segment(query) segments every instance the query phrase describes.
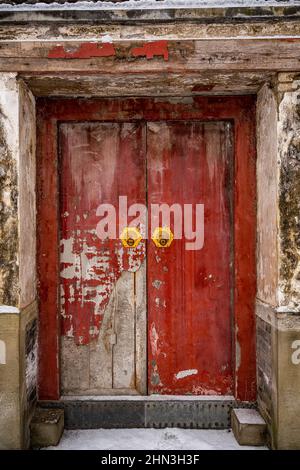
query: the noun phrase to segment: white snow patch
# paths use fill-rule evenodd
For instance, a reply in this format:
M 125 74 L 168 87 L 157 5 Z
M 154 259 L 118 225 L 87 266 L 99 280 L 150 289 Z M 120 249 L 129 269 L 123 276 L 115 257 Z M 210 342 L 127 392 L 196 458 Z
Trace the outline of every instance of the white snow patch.
M 101 42 L 106 43 L 111 43 L 113 42 L 113 38 L 109 35 L 107 34 L 101 37 Z
M 299 307 L 290 306 L 282 305 L 276 308 L 276 310 L 277 313 L 288 313 L 299 314 L 299 311 L 300 313 Z
M 176 379 L 178 380 L 192 375 L 196 375 L 198 372 L 198 370 L 196 369 L 191 369 L 187 370 L 183 370 L 175 374 Z
M 18 308 L 13 306 L 1 305 L 0 306 L 0 314 L 15 314 L 13 313 L 19 314 L 20 312 Z
M 249 409 L 243 408 L 245 409 L 236 409 L 234 410 L 237 417 L 240 423 L 245 424 L 265 424 L 265 422 L 261 415 L 259 414 L 257 410 L 253 409 Z
M 235 439 L 231 430 L 202 430 L 170 428 L 164 429 L 109 429 L 87 430 L 73 430 L 65 431 L 61 440 L 57 447 L 49 447 L 48 450 L 253 450 L 266 449 L 266 447 L 256 447 L 240 446 Z

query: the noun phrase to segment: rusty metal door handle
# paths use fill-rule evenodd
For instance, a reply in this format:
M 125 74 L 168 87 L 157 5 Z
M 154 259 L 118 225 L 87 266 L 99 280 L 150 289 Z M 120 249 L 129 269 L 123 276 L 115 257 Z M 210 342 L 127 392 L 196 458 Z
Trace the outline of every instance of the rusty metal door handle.
M 136 248 L 142 239 L 142 236 L 139 230 L 135 227 L 125 227 L 122 231 L 120 238 L 122 243 L 125 248 Z
M 157 227 L 153 232 L 152 237 L 151 237 L 155 245 L 159 248 L 166 248 L 170 246 L 174 238 L 174 236 L 170 228 L 168 227 Z

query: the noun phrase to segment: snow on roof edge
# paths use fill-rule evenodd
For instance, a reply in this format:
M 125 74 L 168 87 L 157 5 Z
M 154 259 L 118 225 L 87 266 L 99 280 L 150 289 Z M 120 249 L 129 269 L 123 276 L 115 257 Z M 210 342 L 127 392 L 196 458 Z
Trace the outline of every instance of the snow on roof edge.
M 183 9 L 238 8 L 277 7 L 300 6 L 300 0 L 246 0 L 159 0 L 126 0 L 122 2 L 115 2 L 96 0 L 97 1 L 81 0 L 83 1 L 58 3 L 59 2 L 46 3 L 40 2 L 33 4 L 23 3 L 14 5 L 6 3 L 0 4 L 0 11 L 20 12 L 23 11 L 55 11 L 78 10 L 121 10 L 174 9 Z

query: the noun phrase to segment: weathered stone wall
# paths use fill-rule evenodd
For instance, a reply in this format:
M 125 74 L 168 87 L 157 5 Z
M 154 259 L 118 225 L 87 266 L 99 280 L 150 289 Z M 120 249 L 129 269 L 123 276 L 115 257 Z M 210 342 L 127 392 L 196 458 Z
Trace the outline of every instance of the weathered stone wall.
M 279 194 L 279 274 L 277 320 L 277 382 L 278 386 L 277 395 L 277 424 L 276 447 L 283 449 L 300 449 L 300 396 L 299 392 L 300 388 L 300 85 L 299 74 L 278 74 L 278 160 L 280 165 L 279 184 L 278 190 Z
M 19 99 L 19 181 L 18 189 L 19 195 L 19 264 L 20 294 L 20 309 L 26 307 L 36 299 L 36 219 L 35 215 L 36 211 L 36 190 L 35 186 L 36 174 L 36 136 L 35 113 L 35 100 L 32 94 L 21 79 L 18 83 Z
M 273 306 L 277 306 L 278 263 L 278 240 L 277 236 L 278 228 L 278 175 L 279 171 L 278 167 L 277 146 L 277 99 L 271 84 L 267 84 L 262 87 L 258 94 L 257 101 L 257 297 L 260 301 Z
M 300 312 L 300 77 L 284 74 L 279 74 L 279 101 L 278 143 L 280 166 L 279 199 L 280 221 L 280 267 L 279 274 L 280 278 L 279 283 L 279 304 L 282 310 Z
M 256 309 L 257 357 L 257 401 L 259 410 L 267 423 L 268 431 L 268 443 L 271 448 L 276 448 L 277 424 L 277 334 L 276 314 L 273 307 L 258 301 L 257 300 Z
M 0 305 L 18 306 L 19 302 L 19 294 L 18 231 L 18 135 L 18 92 L 15 74 L 5 74 L 0 77 L 0 199 L 1 203 L 0 220 Z
M 19 340 L 19 313 L 18 309 L 4 309 L 0 307 L 0 340 L 5 344 L 5 359 L 0 365 L 0 449 L 13 449 L 21 447 L 22 434 L 21 429 L 20 390 L 20 383 L 19 379 L 20 373 Z
M 276 448 L 281 449 L 300 449 L 300 412 L 300 396 L 299 392 L 300 388 L 300 315 L 292 316 L 289 314 L 279 314 L 277 318 L 277 355 L 278 359 L 277 374 L 277 382 L 278 386 L 277 395 L 277 425 L 275 441 Z
M 270 83 L 266 83 L 259 92 L 257 99 L 257 292 L 256 315 L 257 375 L 257 399 L 259 409 L 267 423 L 269 432 L 270 446 L 273 446 L 274 432 L 273 425 L 277 407 L 274 408 L 274 400 L 276 396 L 276 387 L 275 372 L 273 360 L 274 347 L 273 326 L 275 322 L 274 315 L 274 309 L 277 305 L 278 267 L 278 185 L 279 171 L 277 151 L 277 124 L 278 120 L 276 88 Z
M 37 317 L 36 294 L 35 201 L 35 112 L 34 99 L 24 83 L 18 80 L 16 74 L 1 74 L 0 79 L 0 176 L 1 180 L 0 209 L 0 256 L 1 260 L 0 271 L 0 337 L 3 353 L 0 363 L 0 449 L 29 447 L 29 419 L 34 406 L 34 390 L 36 386 L 37 370 L 34 346 L 29 346 L 28 331 Z
M 258 406 L 269 427 L 270 444 L 273 448 L 286 449 L 300 448 L 300 420 L 299 416 L 300 402 L 300 301 L 300 230 L 300 137 L 300 99 L 298 75 L 281 73 L 272 85 L 265 85 L 258 95 L 257 122 L 257 138 L 258 163 L 257 167 L 258 199 L 257 273 L 258 279 L 257 304 L 257 356 Z
M 37 376 L 38 354 L 38 346 L 37 342 L 38 330 L 37 307 L 36 302 L 32 302 L 29 306 L 22 310 L 20 321 L 20 399 L 20 418 L 22 433 L 22 447 L 28 448 L 30 444 L 30 422 L 34 412 L 37 401 Z
M 259 408 L 270 429 L 272 421 L 272 349 L 271 326 L 270 324 L 266 322 L 258 316 L 256 320 L 257 348 L 257 385 L 258 395 L 257 399 Z

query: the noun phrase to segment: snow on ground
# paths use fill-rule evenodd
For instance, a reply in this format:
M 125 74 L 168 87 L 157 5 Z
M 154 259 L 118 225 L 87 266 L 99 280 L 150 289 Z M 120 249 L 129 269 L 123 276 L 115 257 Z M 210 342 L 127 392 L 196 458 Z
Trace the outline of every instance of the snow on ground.
M 86 430 L 73 430 L 65 431 L 61 440 L 57 447 L 48 447 L 49 450 L 239 450 L 250 450 L 267 449 L 264 447 L 255 447 L 239 446 L 230 430 L 197 430 L 173 428 L 168 428 L 164 429 L 108 429 Z

